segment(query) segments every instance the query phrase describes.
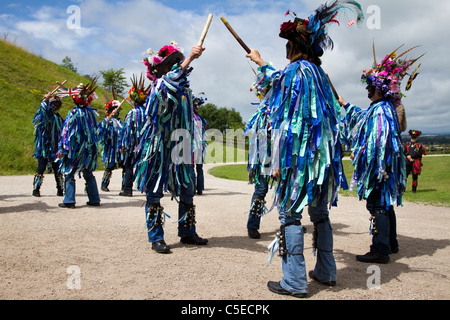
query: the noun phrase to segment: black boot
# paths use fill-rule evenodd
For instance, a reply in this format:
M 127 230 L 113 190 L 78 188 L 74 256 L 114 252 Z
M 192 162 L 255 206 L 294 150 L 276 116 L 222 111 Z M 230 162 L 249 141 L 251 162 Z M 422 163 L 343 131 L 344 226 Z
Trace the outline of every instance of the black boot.
M 188 228 L 188 229 L 195 228 L 196 221 L 195 218 L 195 205 L 191 204 L 186 204 L 180 201 L 179 210 L 179 214 L 180 220 L 179 225 L 179 229 Z M 209 241 L 200 237 L 195 233 L 188 236 L 182 236 L 179 241 L 185 244 L 206 245 Z
M 164 208 L 158 203 L 154 204 L 147 204 L 146 213 L 146 220 L 147 228 L 150 232 L 150 230 L 155 227 L 160 227 L 164 225 Z M 170 247 L 166 244 L 164 240 L 160 241 L 152 242 L 152 249 L 158 253 L 170 253 Z
M 369 252 L 363 255 L 357 255 L 356 258 L 358 261 L 368 263 L 377 263 L 384 264 L 388 263 L 390 259 L 389 256 L 389 255 L 380 254 L 373 252 Z
M 33 190 L 32 195 L 36 197 L 40 197 L 40 188 L 42 184 L 44 177 L 44 175 L 42 174 L 35 173 L 33 183 Z
M 110 180 L 112 175 L 112 171 L 105 171 L 102 179 L 101 188 L 102 191 L 109 192 L 108 185 L 109 187 Z
M 281 286 L 280 282 L 269 281 L 267 284 L 269 290 L 274 293 L 282 295 L 289 295 L 298 298 L 305 298 L 307 297 L 307 293 L 304 293 L 294 294 L 286 290 Z
M 59 174 L 55 175 L 55 176 L 57 191 L 57 196 L 64 196 L 64 184 L 65 186 L 64 180 L 64 176 L 62 174 Z
M 158 253 L 169 253 L 170 251 L 170 247 L 166 244 L 164 240 L 160 240 L 162 241 L 153 242 L 152 245 L 152 250 L 153 250 Z
M 248 228 L 248 234 L 249 238 L 256 239 L 260 239 L 260 235 L 259 231 L 255 228 Z
M 180 242 L 181 242 L 185 244 L 205 245 L 208 243 L 208 240 L 200 237 L 197 234 L 193 234 L 195 235 L 189 236 L 181 237 Z
M 264 206 L 266 202 L 265 203 L 264 197 L 259 196 L 255 194 L 252 204 L 250 212 L 250 215 L 257 217 L 261 217 L 264 213 Z M 260 234 L 257 228 L 248 228 L 248 236 L 253 239 L 258 239 L 260 238 Z

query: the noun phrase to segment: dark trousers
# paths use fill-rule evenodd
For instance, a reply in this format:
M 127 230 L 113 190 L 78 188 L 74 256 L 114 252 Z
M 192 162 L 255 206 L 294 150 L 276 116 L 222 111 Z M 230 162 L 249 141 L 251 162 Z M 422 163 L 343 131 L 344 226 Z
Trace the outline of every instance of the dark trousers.
M 252 197 L 251 204 L 253 206 L 253 202 L 256 196 L 258 196 L 261 198 L 265 198 L 266 195 L 268 191 L 268 188 L 269 178 L 260 174 L 258 179 L 256 180 L 255 178 L 254 193 Z M 247 223 L 247 229 L 255 229 L 259 230 L 260 226 L 261 216 L 253 214 L 249 214 L 248 220 Z
M 38 163 L 38 167 L 36 171 L 36 173 L 42 175 L 44 174 L 46 169 L 49 162 L 49 160 L 41 157 L 37 158 Z M 59 170 L 59 163 L 52 161 L 51 164 L 53 171 L 57 187 L 59 186 L 59 179 L 58 177 L 60 173 Z M 61 186 L 60 186 L 61 188 L 63 187 Z
M 204 190 L 204 179 L 203 164 L 197 164 L 195 165 L 196 171 L 196 190 L 200 191 Z
M 134 180 L 134 168 L 131 159 L 129 160 L 123 164 L 123 191 L 128 193 L 132 193 L 132 189 Z
M 366 200 L 366 208 L 371 214 L 375 216 L 376 232 L 373 233 L 372 242 L 370 249 L 371 252 L 388 255 L 392 253 L 392 249 L 398 248 L 398 245 L 396 229 L 396 217 L 393 205 L 386 209 L 386 204 L 382 203 L 381 194 L 380 190 L 376 190 L 374 189 Z

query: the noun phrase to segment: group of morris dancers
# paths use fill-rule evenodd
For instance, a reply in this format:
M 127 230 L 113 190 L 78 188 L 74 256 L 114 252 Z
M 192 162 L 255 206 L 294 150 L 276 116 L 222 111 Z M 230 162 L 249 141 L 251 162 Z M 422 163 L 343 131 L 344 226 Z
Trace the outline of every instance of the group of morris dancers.
M 338 190 L 347 188 L 342 162 L 344 148 L 350 149 L 354 169 L 350 182 L 350 189 L 356 188 L 360 200 L 365 200 L 370 214 L 372 241 L 368 254 L 355 256 L 358 261 L 373 263 L 388 263 L 390 254 L 398 252 L 394 206 L 401 205 L 407 179 L 405 158 L 402 147 L 400 121 L 396 110 L 401 106 L 400 83 L 417 59 L 405 59 L 395 50 L 378 63 L 374 54 L 374 65 L 363 73 L 362 80 L 366 85 L 370 106 L 364 110 L 348 103 L 336 93 L 327 75 L 321 67 L 321 57 L 326 49 L 332 49 L 333 43 L 327 32 L 329 24 L 338 22 L 338 14 L 343 11 L 355 15 L 357 24 L 361 24 L 364 18 L 360 4 L 351 0 L 339 0 L 321 6 L 306 19 L 295 17 L 281 25 L 280 37 L 287 40 L 286 54 L 289 64 L 279 71 L 264 60 L 256 49 L 251 49 L 246 57 L 258 65 L 257 81 L 251 86 L 261 100 L 258 110 L 247 124 L 247 132 L 251 132 L 248 163 L 250 181 L 256 186 L 251 201 L 247 226 L 249 238 L 259 238 L 260 220 L 269 207 L 277 208 L 281 229 L 269 247 L 271 258 L 276 252 L 282 259 L 282 277 L 280 281 L 268 281 L 268 289 L 274 293 L 302 298 L 308 295 L 306 266 L 304 256 L 304 229 L 301 222 L 306 207 L 313 226 L 313 245 L 316 257 L 315 268 L 307 273 L 311 279 L 327 286 L 336 285 L 336 265 L 333 254 L 333 235 L 328 210 L 338 204 Z M 170 253 L 170 248 L 164 241 L 164 222 L 168 216 L 160 202 L 164 192 L 169 192 L 178 202 L 178 235 L 183 244 L 206 245 L 209 241 L 197 235 L 194 197 L 196 186 L 194 164 L 175 161 L 172 157 L 175 145 L 171 135 L 178 129 L 186 130 L 194 140 L 196 134 L 194 98 L 187 79 L 192 71 L 191 63 L 200 57 L 205 49 L 200 45 L 193 46 L 187 58 L 177 43 L 171 42 L 144 60 L 151 86 L 145 88 L 142 80 L 134 81 L 128 97 L 135 104 L 122 123 L 116 118 L 121 104 L 118 100 L 109 101 L 105 107 L 107 116 L 99 127 L 90 103 L 94 97 L 95 82 L 69 90 L 76 106 L 63 122 L 57 111 L 61 104 L 60 95 L 45 95 L 34 124 L 45 123 L 47 130 L 36 129 L 36 153 L 40 167 L 35 176 L 33 195 L 38 195 L 46 163 L 53 163 L 58 192 L 64 199 L 60 207 L 75 208 L 75 174 L 83 174 L 89 200 L 86 205 L 99 206 L 100 199 L 95 178 L 92 172 L 97 168 L 98 140 L 103 148 L 103 162 L 106 168 L 101 189 L 107 191 L 111 173 L 120 158 L 124 172 L 122 196 L 131 196 L 133 182 L 139 191 L 146 194 L 145 217 L 149 241 L 156 253 Z M 269 179 L 274 179 L 273 204 L 266 206 Z M 108 149 L 108 139 L 117 140 L 119 153 Z M 411 75 L 407 90 L 416 75 L 417 69 Z

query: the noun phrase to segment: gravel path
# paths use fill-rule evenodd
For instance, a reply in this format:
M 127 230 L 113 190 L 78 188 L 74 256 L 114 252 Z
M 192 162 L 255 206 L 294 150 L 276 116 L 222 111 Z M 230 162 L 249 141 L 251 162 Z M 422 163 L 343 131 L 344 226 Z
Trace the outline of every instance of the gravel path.
M 267 290 L 266 284 L 268 280 L 278 281 L 281 277 L 281 261 L 276 256 L 270 265 L 266 248 L 279 228 L 278 218 L 275 212 L 263 217 L 261 229 L 262 237 L 258 240 L 248 239 L 246 230 L 247 212 L 253 188 L 245 182 L 222 180 L 207 174 L 204 195 L 194 197 L 197 210 L 197 229 L 200 236 L 210 239 L 207 247 L 182 245 L 177 237 L 176 204 L 168 195 L 163 198 L 162 205 L 171 217 L 165 224 L 166 241 L 172 248 L 172 254 L 162 255 L 154 253 L 146 237 L 144 210 L 145 196 L 136 191 L 132 198 L 119 197 L 121 172 L 114 171 L 109 193 L 100 191 L 102 203 L 100 207 L 85 206 L 84 180 L 77 179 L 77 208 L 73 210 L 57 208 L 62 197 L 57 197 L 53 175 L 47 174 L 39 198 L 31 196 L 33 176 L 0 176 L 0 299 L 75 300 L 101 299 L 220 300 L 296 300 L 290 297 L 276 295 Z M 450 208 L 405 203 L 403 207 L 396 208 L 400 249 L 399 253 L 391 255 L 390 264 L 370 266 L 356 261 L 355 255 L 367 252 L 370 243 L 368 214 L 364 203 L 350 197 L 340 197 L 338 208 L 332 208 L 330 217 L 334 231 L 334 249 L 338 270 L 338 279 L 336 287 L 325 287 L 309 280 L 309 300 L 424 299 L 446 300 L 450 298 L 449 266 L 450 256 Z M 311 248 L 312 225 L 305 216 L 302 224 L 308 228 L 305 238 L 305 257 L 308 270 L 313 268 L 315 260 Z M 98 184 L 104 172 L 95 172 Z M 212 166 L 206 164 L 205 172 Z

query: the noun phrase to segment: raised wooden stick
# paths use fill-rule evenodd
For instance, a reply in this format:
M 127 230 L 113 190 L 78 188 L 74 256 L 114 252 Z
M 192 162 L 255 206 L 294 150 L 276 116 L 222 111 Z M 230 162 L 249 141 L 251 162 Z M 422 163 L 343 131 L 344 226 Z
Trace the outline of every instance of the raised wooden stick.
M 339 96 L 330 79 L 327 73 L 326 75 L 329 81 L 331 88 L 336 99 L 337 100 L 339 100 Z
M 237 34 L 224 17 L 221 17 L 221 19 L 222 21 L 235 38 L 244 49 L 247 53 L 247 54 L 250 53 L 250 49 Z
M 210 26 L 211 22 L 213 18 L 213 14 L 209 14 L 206 24 L 203 30 L 202 34 L 198 43 L 198 46 L 202 46 L 207 33 Z
M 122 106 L 122 105 L 126 100 L 127 99 L 123 99 L 121 103 L 112 111 L 109 117 L 110 118 L 111 118 L 117 114 Z
M 51 92 L 51 96 L 52 95 L 68 81 L 66 80 L 65 80 L 61 83 L 57 81 L 56 83 L 59 85 Z

